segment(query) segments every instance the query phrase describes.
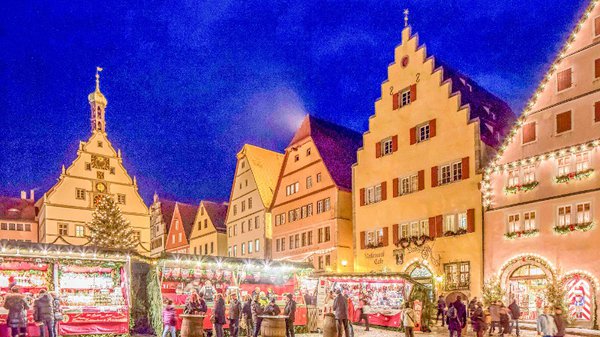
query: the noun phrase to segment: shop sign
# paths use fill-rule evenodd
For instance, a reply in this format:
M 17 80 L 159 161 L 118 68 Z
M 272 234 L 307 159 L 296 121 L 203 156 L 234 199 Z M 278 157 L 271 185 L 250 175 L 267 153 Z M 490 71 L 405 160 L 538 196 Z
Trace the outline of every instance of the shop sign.
M 378 253 L 365 253 L 364 255 L 366 259 L 372 259 L 374 264 L 379 265 L 379 264 L 383 264 L 383 260 L 385 253 L 383 250 L 382 252 Z

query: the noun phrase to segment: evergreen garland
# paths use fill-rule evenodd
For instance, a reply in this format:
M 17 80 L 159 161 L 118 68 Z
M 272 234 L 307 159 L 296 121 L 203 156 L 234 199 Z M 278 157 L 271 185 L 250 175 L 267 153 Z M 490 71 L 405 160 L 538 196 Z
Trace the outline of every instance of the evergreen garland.
M 90 231 L 89 244 L 98 247 L 105 247 L 113 249 L 132 249 L 136 247 L 137 243 L 134 238 L 133 231 L 128 221 L 124 218 L 118 205 L 112 197 L 102 196 L 99 199 L 93 214 L 93 218 L 91 222 L 87 224 Z
M 493 276 L 487 280 L 484 284 L 482 291 L 483 302 L 486 307 L 495 302 L 500 301 L 503 299 L 506 293 L 504 289 L 501 286 L 500 280 L 497 276 Z
M 431 322 L 434 312 L 434 304 L 432 300 L 432 290 L 424 286 L 415 284 L 410 296 L 410 301 L 419 300 L 422 304 L 421 322 L 422 330 L 420 331 L 429 331 L 432 321 Z
M 149 271 L 147 275 L 147 296 L 149 307 L 149 312 L 150 324 L 154 331 L 156 336 L 161 336 L 163 331 L 162 313 L 163 307 L 161 290 L 161 286 L 159 280 L 156 267 L 151 266 Z

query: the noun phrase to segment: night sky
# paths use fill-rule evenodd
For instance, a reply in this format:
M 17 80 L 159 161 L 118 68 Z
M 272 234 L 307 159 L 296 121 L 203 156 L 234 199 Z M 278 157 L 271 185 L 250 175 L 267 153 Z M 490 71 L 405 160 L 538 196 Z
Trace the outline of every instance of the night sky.
M 368 117 L 374 113 L 374 102 L 378 98 L 403 27 L 403 8 L 410 8 L 410 22 L 429 52 L 467 75 L 508 102 L 519 114 L 587 4 L 587 0 L 479 0 L 341 1 L 307 0 L 297 1 L 159 0 L 137 1 L 107 0 L 103 1 L 12 1 L 4 3 L 0 18 L 0 194 L 18 196 L 21 189 L 37 189 L 38 198 L 57 180 L 63 163 L 67 166 L 74 160 L 79 140 L 87 140 L 90 134 L 87 96 L 94 88 L 95 66 L 103 67 L 101 88 L 107 99 L 107 133 L 114 146 L 123 150 L 124 164 L 131 175 L 136 175 L 142 196 L 149 202 L 154 191 L 165 197 L 195 203 L 202 199 L 227 200 L 234 171 L 235 155 L 245 142 L 283 152 L 304 114 L 310 113 L 362 132 L 367 129 Z

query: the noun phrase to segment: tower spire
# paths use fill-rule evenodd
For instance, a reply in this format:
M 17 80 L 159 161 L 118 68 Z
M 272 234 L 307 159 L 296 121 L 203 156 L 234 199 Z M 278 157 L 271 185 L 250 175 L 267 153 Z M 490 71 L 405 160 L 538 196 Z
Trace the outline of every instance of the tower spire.
M 405 9 L 403 13 L 404 15 L 404 27 L 407 27 L 408 25 L 408 21 L 409 9 Z
M 92 133 L 97 132 L 95 131 L 105 132 L 105 110 L 107 103 L 106 99 L 100 90 L 100 72 L 104 69 L 100 67 L 97 67 L 95 76 L 96 80 L 96 84 L 95 91 L 88 95 L 88 100 L 90 105 L 91 111 L 91 127 Z

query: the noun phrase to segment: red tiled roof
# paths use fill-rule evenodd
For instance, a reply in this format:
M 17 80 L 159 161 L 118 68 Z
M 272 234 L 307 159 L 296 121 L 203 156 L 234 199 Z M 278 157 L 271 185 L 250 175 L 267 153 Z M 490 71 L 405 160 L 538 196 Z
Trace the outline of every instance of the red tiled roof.
M 0 196 L 0 219 L 5 220 L 33 221 L 35 221 L 36 214 L 34 202 L 33 200 L 2 196 Z
M 160 199 L 161 205 L 161 211 L 163 222 L 165 225 L 165 233 L 169 232 L 175 207 L 176 202 L 170 200 Z
M 352 187 L 352 171 L 351 167 L 356 161 L 356 152 L 362 145 L 362 135 L 355 131 L 310 115 L 307 115 L 289 145 L 289 147 L 299 142 L 307 137 L 311 137 L 316 146 L 323 161 L 334 181 L 338 187 L 349 191 Z
M 189 240 L 194 223 L 197 210 L 198 207 L 193 205 L 177 202 L 177 207 L 179 211 L 182 221 L 185 234 L 188 240 Z
M 226 232 L 226 224 L 225 224 L 228 206 L 228 203 L 219 203 L 205 200 L 201 202 L 204 206 L 206 211 L 217 231 L 222 233 Z

